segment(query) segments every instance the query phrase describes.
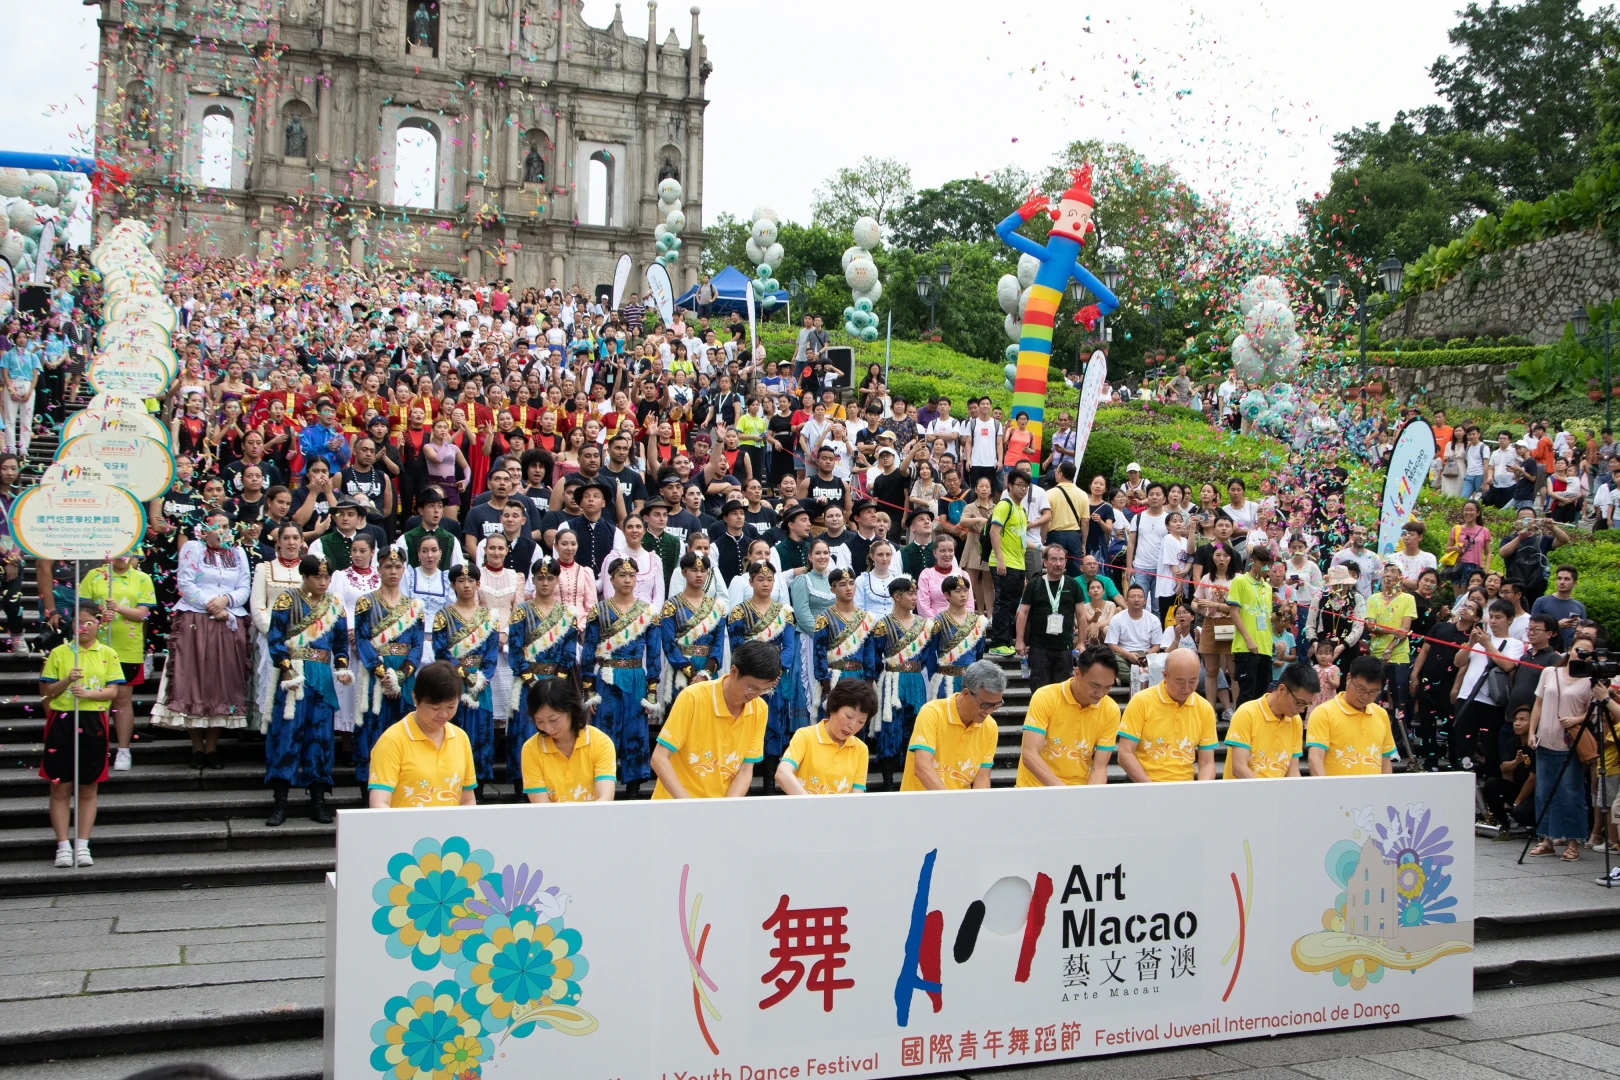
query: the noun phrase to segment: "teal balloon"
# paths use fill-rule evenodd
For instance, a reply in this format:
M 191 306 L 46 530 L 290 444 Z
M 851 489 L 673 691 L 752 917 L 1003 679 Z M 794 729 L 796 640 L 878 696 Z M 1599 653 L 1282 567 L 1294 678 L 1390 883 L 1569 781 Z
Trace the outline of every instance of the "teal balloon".
M 872 301 L 868 298 L 862 297 L 855 301 L 854 305 L 855 309 L 864 312 L 871 312 L 873 309 Z
M 771 311 L 778 303 L 774 296 L 766 296 L 762 302 L 762 306 L 765 311 Z
M 772 273 L 772 267 L 767 263 L 761 262 L 756 269 L 756 276 L 763 281 L 769 279 Z
M 682 245 L 682 241 L 679 237 L 672 235 L 666 235 L 669 249 L 673 251 L 679 249 Z
M 1009 387 L 1016 376 L 1017 368 L 1017 363 L 1008 363 L 1004 368 L 1004 373 L 1008 381 Z
M 855 308 L 851 306 L 846 306 L 843 310 L 843 316 L 846 322 L 852 321 L 855 313 Z
M 872 342 L 876 341 L 879 335 L 878 330 L 876 326 L 867 326 L 862 331 L 860 336 L 864 342 Z
M 1243 416 L 1251 421 L 1258 420 L 1268 407 L 1264 392 L 1257 390 L 1251 390 L 1244 395 L 1240 401 L 1240 409 Z
M 767 283 L 767 287 L 772 292 L 780 291 L 780 283 L 777 278 L 771 277 Z
M 857 326 L 852 322 L 845 321 L 845 332 L 851 336 L 858 337 L 861 335 L 861 328 Z
M 1285 382 L 1280 382 L 1267 389 L 1267 395 L 1272 402 L 1278 402 L 1291 398 L 1294 392 L 1292 386 Z
M 1016 361 L 1018 355 L 1020 350 L 1018 344 L 1010 344 L 1006 347 L 1004 355 L 1008 361 Z

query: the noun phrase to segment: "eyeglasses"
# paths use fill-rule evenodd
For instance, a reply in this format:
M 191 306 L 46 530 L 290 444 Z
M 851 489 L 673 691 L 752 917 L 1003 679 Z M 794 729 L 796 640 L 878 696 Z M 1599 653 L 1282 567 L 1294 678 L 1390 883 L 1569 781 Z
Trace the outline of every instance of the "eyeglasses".
M 976 691 L 969 696 L 971 696 L 980 712 L 984 714 L 992 713 L 998 710 L 1003 704 L 1003 696 L 997 695 L 993 701 L 987 704 L 979 695 Z

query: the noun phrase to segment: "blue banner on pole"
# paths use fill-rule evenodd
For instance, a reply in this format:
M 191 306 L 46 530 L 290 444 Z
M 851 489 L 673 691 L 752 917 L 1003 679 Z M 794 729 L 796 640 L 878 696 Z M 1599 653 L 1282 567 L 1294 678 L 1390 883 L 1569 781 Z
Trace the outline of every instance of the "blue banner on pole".
M 1402 527 L 1409 518 L 1427 479 L 1436 451 L 1434 432 L 1429 423 L 1421 419 L 1414 419 L 1406 424 L 1397 435 L 1388 464 L 1380 514 L 1376 549 L 1382 557 L 1397 551 Z

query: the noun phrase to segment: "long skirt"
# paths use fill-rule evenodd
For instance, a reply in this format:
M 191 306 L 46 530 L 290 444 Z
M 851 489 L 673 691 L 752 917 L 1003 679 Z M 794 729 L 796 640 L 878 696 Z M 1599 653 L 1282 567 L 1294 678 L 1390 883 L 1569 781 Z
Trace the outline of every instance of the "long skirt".
M 476 780 L 479 785 L 494 781 L 494 719 L 490 710 L 479 708 L 470 708 L 464 701 L 459 704 L 454 723 L 468 735 L 472 748 Z
M 369 761 L 373 747 L 383 732 L 414 709 L 413 699 L 414 675 L 402 681 L 400 696 L 392 698 L 380 694 L 380 710 L 372 710 L 368 701 L 362 721 L 354 727 L 354 758 L 356 778 L 363 788 L 369 780 Z
M 768 719 L 765 740 L 765 755 L 771 757 L 778 757 L 785 752 L 794 731 L 809 724 L 808 699 L 804 682 L 800 675 L 802 665 L 797 662 L 782 672 L 776 688 L 768 697 Z
M 341 732 L 351 732 L 355 730 L 358 713 L 356 697 L 356 683 L 352 680 L 348 685 L 334 682 L 338 703 L 334 717 L 334 730 Z M 352 647 L 349 651 L 349 671 L 356 671 L 359 663 L 357 652 Z
M 609 736 L 617 753 L 619 780 L 630 784 L 651 779 L 649 725 L 643 706 L 645 694 L 645 677 L 639 669 L 616 669 L 613 678 L 625 680 L 624 688 L 605 681 L 597 683 L 601 701 L 596 709 L 594 723 Z M 521 770 L 515 781 L 521 785 Z
M 334 708 L 322 697 L 306 686 L 304 697 L 296 703 L 292 718 L 284 715 L 286 691 L 278 688 L 274 698 L 275 707 L 266 737 L 266 783 L 330 790 L 332 786 L 333 738 Z
M 1570 755 L 1570 751 L 1559 751 L 1538 747 L 1536 751 L 1536 786 L 1535 797 L 1537 816 L 1542 820 L 1538 835 L 1554 841 L 1584 838 L 1587 829 L 1583 771 L 1578 761 L 1571 761 L 1554 787 L 1554 780 Z
M 253 630 L 251 634 L 251 650 L 253 662 L 250 673 L 250 712 L 255 730 L 264 735 L 269 729 L 274 695 L 279 682 L 279 677 L 270 660 L 266 635 Z
M 928 699 L 927 681 L 922 673 L 906 672 L 885 672 L 879 679 L 879 715 L 872 718 L 864 734 L 871 756 L 879 760 L 897 759 L 905 754 L 920 708 Z
M 236 618 L 234 631 L 226 620 L 213 620 L 206 613 L 176 612 L 172 618 L 169 655 L 152 713 L 153 724 L 174 728 L 246 728 L 248 721 L 248 665 L 247 618 Z

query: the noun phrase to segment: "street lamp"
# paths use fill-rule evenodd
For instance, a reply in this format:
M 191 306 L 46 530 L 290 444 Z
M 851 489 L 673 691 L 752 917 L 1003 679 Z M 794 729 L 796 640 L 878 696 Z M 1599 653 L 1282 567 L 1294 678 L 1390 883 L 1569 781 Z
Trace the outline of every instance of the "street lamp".
M 1363 383 L 1366 379 L 1367 359 L 1366 335 L 1368 323 L 1373 311 L 1394 307 L 1404 276 L 1404 266 L 1392 252 L 1376 269 L 1387 298 L 1373 305 L 1367 303 L 1367 286 L 1362 280 L 1356 283 L 1356 297 L 1357 301 L 1356 320 L 1359 326 L 1360 378 Z M 1346 291 L 1342 278 L 1334 273 L 1323 285 L 1325 302 L 1330 316 L 1337 314 Z
M 1152 320 L 1155 332 L 1154 341 L 1155 355 L 1161 349 L 1161 335 L 1164 312 L 1172 308 L 1175 302 L 1175 293 L 1168 285 L 1158 291 L 1157 298 L 1159 302 L 1155 304 L 1152 299 L 1146 299 L 1141 302 L 1140 307 L 1143 316 Z
M 1612 393 L 1610 375 L 1611 331 L 1609 310 L 1606 305 L 1603 322 L 1603 374 L 1604 426 L 1605 433 L 1611 429 L 1611 409 Z M 1585 342 L 1589 339 L 1590 320 L 1587 309 L 1583 306 L 1576 309 L 1570 319 L 1577 338 Z
M 792 323 L 792 314 L 791 310 L 792 302 L 800 296 L 802 286 L 799 279 L 795 276 L 788 284 L 789 300 L 787 306 L 787 322 L 791 327 Z
M 938 268 L 934 280 L 926 274 L 919 274 L 916 283 L 917 294 L 920 300 L 928 305 L 930 313 L 930 335 L 936 331 L 936 310 L 939 299 L 948 287 L 952 272 L 948 262 L 942 262 Z M 934 286 L 936 278 L 938 285 L 937 291 Z

